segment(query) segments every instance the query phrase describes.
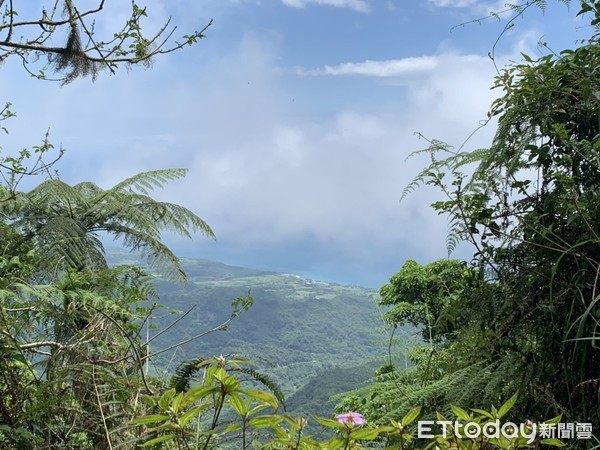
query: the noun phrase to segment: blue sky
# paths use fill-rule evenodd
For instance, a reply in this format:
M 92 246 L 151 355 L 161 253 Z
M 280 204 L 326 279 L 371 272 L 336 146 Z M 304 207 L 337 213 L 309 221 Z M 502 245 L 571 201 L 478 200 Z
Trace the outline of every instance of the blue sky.
M 216 0 L 167 2 L 155 0 L 148 3 L 148 27 L 158 27 L 170 14 L 180 33 L 200 29 L 212 18 L 206 39 L 192 47 L 156 60 L 151 70 L 136 68 L 113 75 L 102 74 L 96 82 L 84 78 L 64 87 L 29 78 L 15 59 L 0 67 L 3 100 L 12 102 L 19 117 L 6 124 L 11 131 L 1 144 L 5 152 L 37 144 L 48 128 L 53 142 L 68 150 L 56 168 L 68 183 L 90 180 L 105 188 L 140 171 L 172 167 L 188 167 L 188 177 L 155 194 L 158 198 L 183 204 L 208 222 L 218 237 L 214 242 L 197 235 L 191 243 L 169 235 L 165 238 L 180 255 L 295 273 L 319 279 L 379 287 L 410 258 L 424 263 L 445 257 L 446 218 L 438 216 L 428 206 L 441 196 L 431 189 L 419 190 L 400 203 L 402 189 L 427 161 L 419 158 L 404 160 L 411 152 L 425 147 L 414 132 L 459 146 L 485 118 L 491 102 L 499 93 L 490 90 L 496 71 L 488 55 L 510 15 L 460 26 L 504 8 L 504 1 L 466 0 Z M 535 57 L 546 53 L 536 45 L 541 39 L 557 52 L 590 34 L 583 20 L 575 18 L 577 2 L 569 9 L 559 1 L 549 1 L 547 10 L 531 9 L 501 39 L 496 49 L 497 65 L 520 60 L 522 51 Z M 127 2 L 110 2 L 108 14 L 98 26 L 110 30 L 126 12 Z M 491 123 L 468 142 L 468 149 L 488 146 L 495 130 Z M 468 258 L 470 249 L 463 247 L 456 256 Z

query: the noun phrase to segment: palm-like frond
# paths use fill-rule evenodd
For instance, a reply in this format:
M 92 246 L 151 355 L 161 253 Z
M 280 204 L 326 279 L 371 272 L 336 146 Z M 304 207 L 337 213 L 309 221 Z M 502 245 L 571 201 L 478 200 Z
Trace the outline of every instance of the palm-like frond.
M 34 241 L 50 261 L 64 268 L 101 268 L 106 266 L 103 246 L 97 234 L 105 232 L 120 240 L 130 250 L 141 250 L 151 265 L 165 270 L 168 275 L 183 279 L 184 275 L 177 258 L 169 248 L 161 242 L 161 232 L 168 231 L 190 239 L 195 231 L 214 238 L 214 234 L 208 224 L 187 208 L 176 204 L 157 201 L 148 195 L 151 190 L 164 187 L 167 182 L 185 176 L 186 169 L 168 169 L 140 173 L 121 182 L 105 191 L 93 183 L 85 182 L 72 186 L 58 179 L 47 180 L 28 193 L 19 195 L 14 200 L 0 203 L 0 211 L 14 226 Z
M 163 188 L 166 183 L 173 180 L 183 178 L 187 173 L 187 169 L 176 168 L 174 169 L 167 169 L 144 172 L 138 174 L 126 179 L 114 186 L 111 190 L 116 192 L 131 191 L 138 191 L 147 195 L 148 193 L 156 188 Z

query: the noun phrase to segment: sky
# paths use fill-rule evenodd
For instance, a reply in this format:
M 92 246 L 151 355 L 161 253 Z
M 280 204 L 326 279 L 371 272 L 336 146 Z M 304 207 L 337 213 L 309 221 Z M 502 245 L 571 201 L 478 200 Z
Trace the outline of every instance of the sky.
M 197 234 L 192 241 L 168 235 L 164 239 L 179 255 L 296 274 L 315 279 L 379 288 L 410 258 L 425 263 L 446 257 L 447 217 L 437 215 L 429 206 L 443 194 L 425 186 L 399 202 L 403 189 L 428 162 L 426 157 L 406 157 L 428 145 L 419 135 L 469 149 L 488 147 L 494 135 L 493 122 L 472 134 L 485 121 L 492 101 L 502 93 L 490 89 L 497 71 L 489 55 L 493 48 L 497 68 L 522 60 L 522 52 L 538 58 L 549 51 L 537 44 L 542 41 L 555 53 L 590 35 L 573 2 L 570 9 L 558 0 L 548 2 L 547 10 L 532 8 L 505 33 L 501 33 L 511 15 L 475 21 L 505 9 L 505 1 L 469 0 L 155 0 L 148 3 L 147 29 L 155 29 L 171 16 L 178 36 L 201 29 L 212 19 L 213 23 L 199 44 L 156 59 L 150 69 L 124 68 L 114 75 L 102 72 L 96 81 L 81 78 L 66 86 L 30 78 L 16 59 L 0 65 L 1 101 L 11 101 L 17 117 L 3 124 L 10 130 L 0 143 L 4 155 L 39 143 L 48 129 L 52 143 L 67 150 L 55 167 L 65 182 L 92 181 L 105 189 L 141 171 L 178 167 L 189 168 L 188 176 L 155 193 L 156 198 L 184 205 L 209 223 L 216 235 L 216 241 Z M 100 31 L 114 32 L 127 12 L 128 2 L 111 1 L 97 26 Z M 452 257 L 470 259 L 471 249 L 463 245 Z

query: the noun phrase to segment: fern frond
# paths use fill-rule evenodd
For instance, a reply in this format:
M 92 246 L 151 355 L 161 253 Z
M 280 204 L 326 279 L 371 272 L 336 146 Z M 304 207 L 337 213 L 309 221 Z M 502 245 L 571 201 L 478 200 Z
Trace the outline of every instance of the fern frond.
M 153 203 L 147 203 L 136 205 L 140 210 L 145 211 L 150 214 L 155 218 L 157 225 L 161 228 L 191 239 L 190 231 L 194 232 L 198 231 L 209 237 L 215 238 L 213 231 L 208 224 L 188 209 L 182 206 L 176 204 L 163 202 L 155 202 Z
M 464 226 L 462 221 L 456 219 L 452 219 L 449 224 L 447 233 L 446 242 L 446 249 L 449 258 L 459 243 L 464 240 L 465 236 L 465 231 Z
M 204 368 L 207 362 L 212 360 L 212 358 L 198 358 L 193 360 L 184 362 L 179 365 L 169 382 L 169 388 L 175 388 L 177 392 L 184 392 L 189 390 L 191 382 L 197 373 Z
M 119 192 L 134 190 L 136 190 L 146 195 L 151 191 L 157 188 L 163 188 L 166 183 L 173 180 L 183 178 L 187 173 L 187 169 L 177 168 L 166 169 L 143 172 L 126 179 L 113 187 L 112 190 Z
M 278 401 L 282 404 L 285 410 L 285 397 L 283 393 L 277 384 L 271 379 L 267 376 L 253 369 L 242 367 L 243 368 L 233 369 L 250 376 L 253 380 L 259 382 L 271 391 Z
M 65 205 L 65 202 L 69 202 L 72 204 L 81 204 L 85 203 L 86 199 L 79 190 L 71 186 L 59 179 L 50 179 L 43 182 L 26 194 L 28 198 L 41 206 L 43 204 L 50 206 L 57 204 L 58 205 Z
M 451 157 L 444 159 L 438 159 L 436 155 L 440 153 L 450 153 L 456 155 L 451 151 L 452 147 L 444 142 L 433 140 L 430 141 L 426 139 L 430 144 L 430 146 L 424 149 L 413 152 L 405 159 L 407 159 L 417 155 L 425 153 L 429 155 L 432 161 L 430 165 L 418 173 L 403 190 L 400 199 L 401 203 L 405 197 L 416 189 L 425 184 L 434 177 L 438 176 L 443 173 L 442 170 L 449 167 L 447 163 Z
M 488 160 L 493 153 L 493 150 L 490 148 L 481 148 L 466 152 L 461 152 L 457 157 L 453 159 L 453 168 L 458 169 L 464 166 L 470 165 L 475 163 L 480 164 Z
M 164 244 L 154 236 L 143 231 L 121 225 L 116 225 L 111 228 L 111 232 L 116 240 L 122 239 L 123 245 L 133 251 L 141 251 L 142 257 L 147 260 L 149 265 L 159 270 L 160 273 L 169 279 L 184 281 L 187 279 L 178 257 Z
M 124 245 L 132 250 L 142 250 L 150 265 L 155 265 L 171 278 L 185 280 L 185 276 L 177 258 L 161 241 L 161 231 L 169 231 L 191 239 L 193 231 L 214 238 L 214 233 L 207 223 L 187 208 L 176 204 L 156 201 L 147 194 L 150 190 L 163 187 L 168 181 L 184 177 L 186 169 L 169 169 L 144 172 L 129 178 L 105 191 L 93 183 L 85 182 L 71 186 L 58 179 L 47 180 L 26 194 L 19 195 L 13 200 L 0 203 L 0 213 L 10 221 L 12 226 L 36 242 L 48 261 L 58 262 L 57 266 L 66 269 L 105 268 L 104 248 L 96 233 L 105 232 L 123 240 Z

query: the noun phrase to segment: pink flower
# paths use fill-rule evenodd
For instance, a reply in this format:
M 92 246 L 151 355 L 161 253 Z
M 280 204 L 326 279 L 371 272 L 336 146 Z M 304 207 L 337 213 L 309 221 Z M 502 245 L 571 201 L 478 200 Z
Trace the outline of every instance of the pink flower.
M 356 425 L 364 425 L 366 422 L 362 414 L 354 412 L 348 412 L 348 413 L 337 415 L 336 418 L 338 422 L 349 426 Z

